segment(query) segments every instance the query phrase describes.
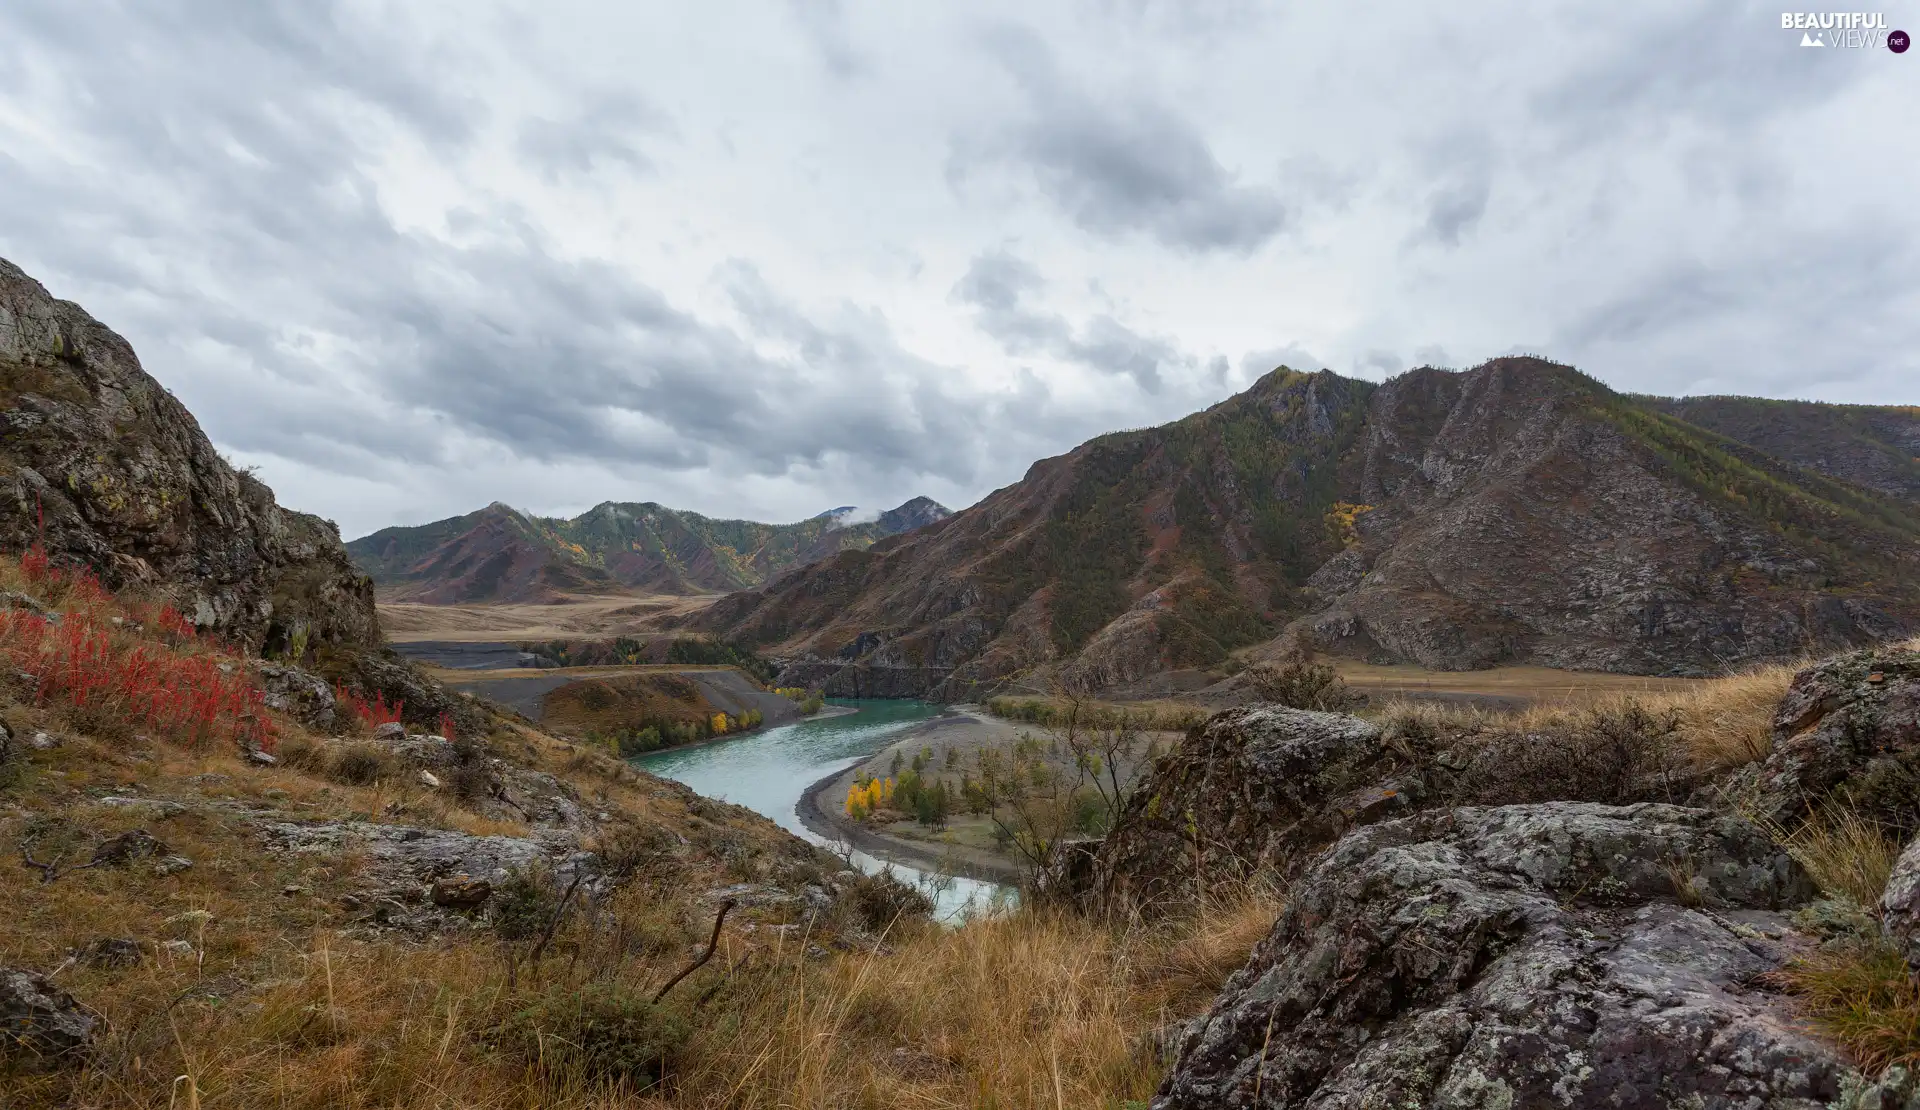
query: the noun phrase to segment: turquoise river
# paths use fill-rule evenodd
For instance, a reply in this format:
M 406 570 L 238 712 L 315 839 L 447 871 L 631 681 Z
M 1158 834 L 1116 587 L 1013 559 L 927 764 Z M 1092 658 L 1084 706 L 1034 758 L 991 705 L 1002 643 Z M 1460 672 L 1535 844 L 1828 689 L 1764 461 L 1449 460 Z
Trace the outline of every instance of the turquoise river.
M 915 700 L 835 700 L 829 704 L 855 710 L 778 726 L 730 740 L 648 754 L 634 761 L 646 771 L 684 783 L 700 794 L 751 808 L 809 841 L 843 850 L 802 825 L 797 808 L 806 789 L 820 779 L 844 770 L 892 742 L 899 733 L 940 713 L 940 706 Z M 889 867 L 899 878 L 919 885 L 935 898 L 939 917 L 950 921 L 988 906 L 1003 890 L 996 885 L 960 877 L 934 876 L 912 867 L 854 851 L 853 862 L 872 872 Z

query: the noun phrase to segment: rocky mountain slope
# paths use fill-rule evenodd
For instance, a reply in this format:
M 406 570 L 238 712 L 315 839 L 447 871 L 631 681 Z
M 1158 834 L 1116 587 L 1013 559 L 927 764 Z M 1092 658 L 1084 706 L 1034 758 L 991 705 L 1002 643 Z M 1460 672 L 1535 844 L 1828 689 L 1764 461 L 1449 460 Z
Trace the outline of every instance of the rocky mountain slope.
M 1839 405 L 1745 397 L 1713 396 L 1675 399 L 1657 398 L 1642 399 L 1651 407 L 1795 465 L 1909 502 L 1920 502 L 1920 406 Z
M 1462 373 L 1421 369 L 1380 384 L 1280 369 L 1214 408 L 1165 426 L 1105 436 L 1031 468 L 1024 479 L 935 525 L 831 558 L 774 583 L 721 600 L 697 622 L 790 661 L 790 678 L 838 692 L 966 697 L 1015 677 L 1094 689 L 1124 687 L 1178 669 L 1217 667 L 1239 648 L 1315 650 L 1452 670 L 1515 663 L 1651 674 L 1708 674 L 1743 662 L 1892 638 L 1920 625 L 1920 508 L 1793 465 L 1612 391 L 1571 368 L 1532 358 L 1505 358 Z
M 305 632 L 311 643 L 372 644 L 379 642 L 370 582 L 350 564 L 333 523 L 280 507 L 267 486 L 224 461 L 183 405 L 142 369 L 129 343 L 75 304 L 60 300 L 10 262 L 0 260 L 0 533 L 0 546 L 17 553 L 38 542 L 57 564 L 88 567 L 110 587 L 144 583 L 166 593 L 197 626 L 255 645 Z
M 949 510 L 922 496 L 867 521 L 854 520 L 852 509 L 837 509 L 795 524 L 771 525 L 739 520 L 718 520 L 650 503 L 604 503 L 573 519 L 538 518 L 497 503 L 475 512 L 421 526 L 388 528 L 348 543 L 347 549 L 357 563 L 396 599 L 437 604 L 543 601 L 566 593 L 619 593 L 628 590 L 684 594 L 732 590 L 761 585 L 790 570 L 841 551 L 863 549 L 874 542 L 946 518 Z

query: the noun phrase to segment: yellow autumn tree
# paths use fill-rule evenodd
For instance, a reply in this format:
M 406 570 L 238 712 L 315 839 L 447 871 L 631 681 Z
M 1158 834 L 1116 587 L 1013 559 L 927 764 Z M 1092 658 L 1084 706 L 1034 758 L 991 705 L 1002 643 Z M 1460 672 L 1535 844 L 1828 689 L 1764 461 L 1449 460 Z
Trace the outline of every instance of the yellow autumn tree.
M 1357 523 L 1359 516 L 1373 510 L 1374 506 L 1336 501 L 1324 518 L 1330 534 L 1343 549 L 1352 547 L 1358 542 Z
M 711 730 L 714 735 L 721 735 L 727 732 L 729 727 L 729 720 L 725 712 L 716 712 L 711 719 Z

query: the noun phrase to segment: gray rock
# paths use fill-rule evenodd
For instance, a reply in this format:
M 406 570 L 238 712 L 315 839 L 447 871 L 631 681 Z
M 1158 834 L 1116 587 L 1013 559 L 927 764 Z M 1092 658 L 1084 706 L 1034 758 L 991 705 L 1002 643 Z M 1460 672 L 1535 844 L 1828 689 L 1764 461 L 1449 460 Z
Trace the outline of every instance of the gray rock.
M 1760 764 L 1745 769 L 1729 784 L 1729 790 L 1744 796 L 1745 806 L 1785 825 L 1799 820 L 1844 785 L 1851 805 L 1885 827 L 1911 832 L 1920 827 L 1920 652 L 1885 648 L 1833 656 L 1799 672 L 1775 712 L 1772 753 Z
M 442 785 L 441 780 L 429 771 L 423 769 L 418 772 L 417 778 L 420 785 L 428 789 L 440 789 Z
M 1063 854 L 1059 874 L 1049 876 L 1052 891 L 1089 890 L 1094 901 L 1136 909 L 1191 900 L 1198 889 L 1247 879 L 1262 869 L 1287 873 L 1354 824 L 1405 812 L 1426 794 L 1420 779 L 1409 776 L 1387 798 L 1385 785 L 1399 765 L 1375 724 L 1350 716 L 1265 705 L 1218 714 L 1159 763 L 1138 788 L 1091 862 L 1084 846 Z M 1364 806 L 1358 794 L 1386 798 Z
M 1863 1076 L 1851 1077 L 1844 1082 L 1841 1097 L 1826 1110 L 1920 1110 L 1920 1077 L 1906 1067 L 1896 1065 L 1877 1078 Z
M 124 866 L 136 860 L 168 855 L 169 850 L 167 846 L 144 829 L 134 829 L 107 840 L 97 847 L 91 859 L 91 866 Z
M 1888 939 L 1902 952 L 1910 968 L 1920 976 L 1920 837 L 1916 837 L 1905 849 L 1895 864 L 1880 904 L 1882 926 Z
M 89 943 L 76 954 L 76 960 L 83 965 L 106 968 L 122 968 L 136 965 L 145 957 L 140 943 L 132 938 L 100 938 Z
M 422 768 L 442 768 L 454 766 L 458 758 L 452 744 L 441 736 L 425 734 L 404 735 L 398 740 L 389 742 L 394 752 L 410 766 Z
M 247 752 L 246 758 L 249 763 L 259 766 L 275 766 L 278 761 L 274 755 L 262 750 L 254 749 Z
M 394 743 L 404 740 L 407 735 L 405 725 L 398 722 L 386 722 L 375 727 L 373 731 L 373 738 L 377 741 L 388 743 Z
M 42 730 L 34 732 L 28 741 L 28 746 L 38 751 L 44 751 L 56 749 L 62 745 L 61 738 L 46 731 Z
M 79 1063 L 92 1043 L 96 1021 L 74 998 L 38 974 L 15 968 L 0 967 L 0 1063 L 26 1071 L 47 1070 Z
M 194 866 L 192 860 L 186 857 L 177 855 L 168 855 L 158 861 L 154 867 L 154 872 L 157 876 L 165 877 L 180 873 L 190 869 Z
M 1689 1107 L 1698 1110 L 1817 1110 L 1860 1079 L 1834 1049 L 1802 1032 L 1789 1007 L 1766 992 L 1764 976 L 1786 960 L 1784 909 L 1811 897 L 1813 887 L 1799 867 L 1752 825 L 1706 811 L 1659 805 L 1548 804 L 1432 811 L 1351 832 L 1321 856 L 1301 878 L 1282 917 L 1183 1042 L 1154 1109 L 1419 1107 L 1436 1110 L 1490 1107 Z
M 143 814 L 148 814 L 157 819 L 166 819 L 186 812 L 188 807 L 181 803 L 167 800 L 120 796 L 107 796 L 96 800 L 100 805 L 133 811 Z
M 264 826 L 270 851 L 334 855 L 353 849 L 363 854 L 359 877 L 373 885 L 408 887 L 416 891 L 439 880 L 459 875 L 497 884 L 513 872 L 548 867 L 564 885 L 578 868 L 583 874 L 583 891 L 598 893 L 600 868 L 597 856 L 579 850 L 573 837 L 554 832 L 532 837 L 480 836 L 447 830 L 356 822 L 328 822 L 312 824 L 278 823 Z
M 324 678 L 296 666 L 277 663 L 259 663 L 257 670 L 267 706 L 291 716 L 307 728 L 323 732 L 332 732 L 339 724 L 334 689 Z

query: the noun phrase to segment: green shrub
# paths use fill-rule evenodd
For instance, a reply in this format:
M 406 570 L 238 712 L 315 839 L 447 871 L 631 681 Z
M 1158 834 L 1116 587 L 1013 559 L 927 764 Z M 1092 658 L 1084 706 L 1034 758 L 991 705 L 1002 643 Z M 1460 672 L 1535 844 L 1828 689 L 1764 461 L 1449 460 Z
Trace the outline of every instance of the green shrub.
M 522 941 L 538 936 L 545 931 L 559 907 L 559 893 L 550 874 L 543 870 L 526 870 L 514 868 L 496 888 L 491 903 L 491 924 L 497 936 L 506 941 Z
M 1350 690 L 1331 664 L 1294 660 L 1282 666 L 1264 665 L 1253 667 L 1245 674 L 1248 687 L 1260 701 L 1298 709 L 1331 712 L 1347 712 L 1363 704 L 1366 699 Z
M 691 1027 L 684 1013 L 668 1001 L 655 1006 L 643 992 L 620 982 L 603 982 L 574 987 L 557 984 L 543 994 L 525 1000 L 503 1025 L 503 1047 L 551 1079 L 623 1083 L 635 1089 L 651 1088 L 664 1080 L 671 1057 L 691 1036 Z

